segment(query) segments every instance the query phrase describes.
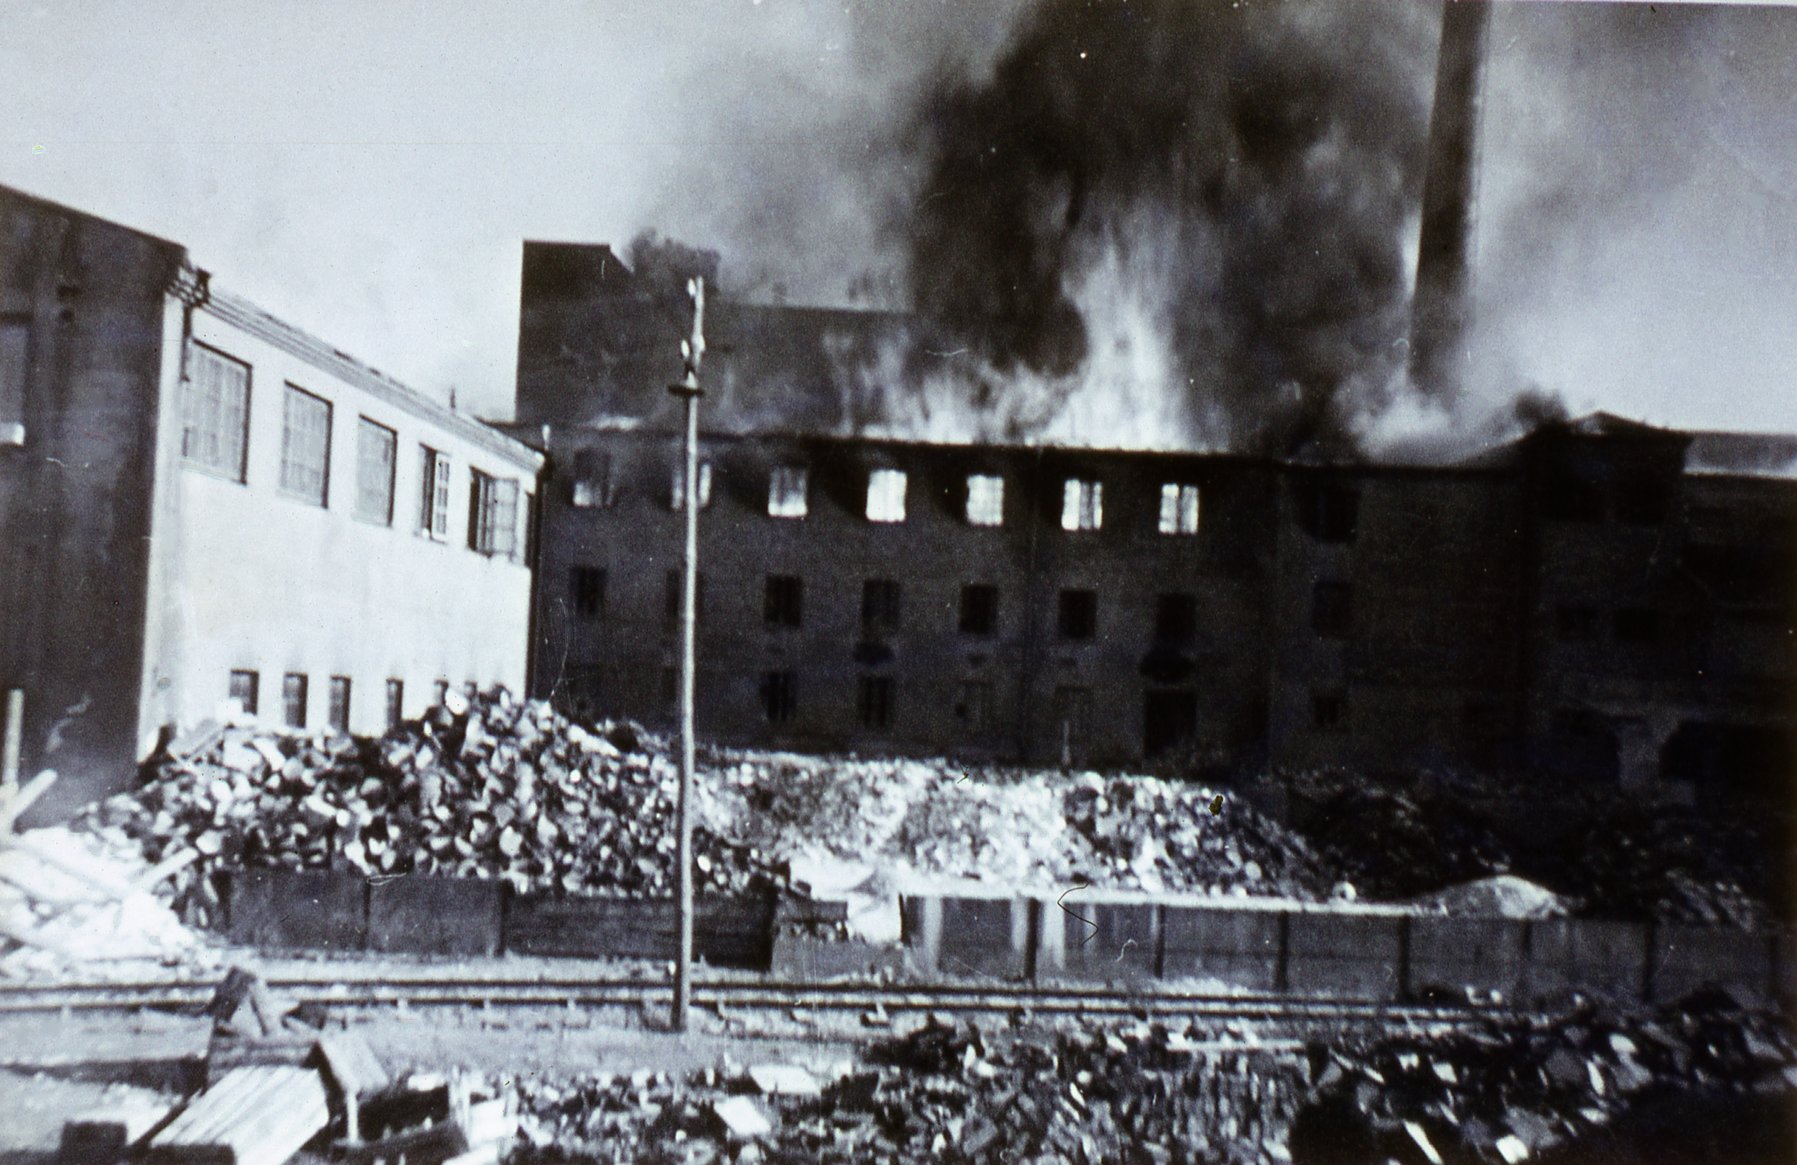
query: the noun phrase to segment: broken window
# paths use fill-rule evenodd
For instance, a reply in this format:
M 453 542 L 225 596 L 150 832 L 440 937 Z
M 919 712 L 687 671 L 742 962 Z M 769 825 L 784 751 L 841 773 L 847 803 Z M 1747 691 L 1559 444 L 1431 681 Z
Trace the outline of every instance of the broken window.
M 671 508 L 677 511 L 683 510 L 685 505 L 685 464 L 682 458 L 674 463 L 670 498 Z M 703 509 L 709 506 L 711 498 L 712 467 L 710 461 L 700 461 L 697 466 L 698 487 L 697 492 L 698 506 Z
M 188 376 L 183 386 L 183 424 L 182 453 L 187 462 L 240 482 L 245 481 L 250 366 L 209 348 L 194 343 L 188 351 Z M 7 376 L 7 370 L 0 367 L 0 377 Z
M 770 724 L 783 724 L 789 722 L 796 712 L 796 673 L 790 670 L 778 670 L 764 673 L 761 688 L 761 697 L 765 716 Z
M 864 582 L 861 615 L 861 624 L 864 635 L 876 635 L 897 630 L 900 624 L 900 612 L 901 592 L 899 582 L 889 579 L 869 579 Z
M 1658 640 L 1660 623 L 1657 611 L 1645 608 L 1622 608 L 1614 613 L 1614 632 L 1617 643 L 1650 644 Z
M 573 611 L 576 618 L 587 621 L 597 620 L 604 608 L 607 576 L 604 569 L 587 566 L 574 566 L 571 573 L 571 586 Z
M 26 389 L 29 372 L 29 319 L 12 320 L 0 320 L 0 445 L 23 445 L 25 437 L 25 411 Z M 242 459 L 240 455 L 236 461 L 240 472 Z
M 328 505 L 329 463 L 332 405 L 322 398 L 289 384 L 285 392 L 281 480 L 282 490 L 321 507 Z
M 862 726 L 875 729 L 884 729 L 890 726 L 893 704 L 894 681 L 890 675 L 864 675 L 859 678 L 857 709 Z
M 385 700 L 385 724 L 390 729 L 397 726 L 403 721 L 404 693 L 404 683 L 402 679 L 390 678 L 386 681 Z
M 1163 593 L 1156 597 L 1153 638 L 1157 643 L 1176 648 L 1188 648 L 1196 639 L 1196 596 L 1190 593 Z
M 883 468 L 874 470 L 869 474 L 866 503 L 866 516 L 869 521 L 885 523 L 901 523 L 906 519 L 905 498 L 908 475 L 902 470 Z
M 328 719 L 329 727 L 340 733 L 347 734 L 349 730 L 351 699 L 351 681 L 349 677 L 341 676 L 332 676 L 329 682 L 329 698 Z
M 767 626 L 794 629 L 798 629 L 802 622 L 803 580 L 797 576 L 768 576 L 765 583 L 764 606 L 764 618 Z
M 284 722 L 288 727 L 301 728 L 306 727 L 308 700 L 308 680 L 306 675 L 297 673 L 287 673 L 283 680 L 283 704 Z
M 980 733 L 986 731 L 991 724 L 992 685 L 985 681 L 970 681 L 961 684 L 954 712 L 962 730 L 968 733 Z
M 234 670 L 230 673 L 229 684 L 229 698 L 235 701 L 244 713 L 254 715 L 258 712 L 259 684 L 259 673 L 253 670 Z
M 1161 534 L 1172 535 L 1196 535 L 1199 526 L 1200 496 L 1198 486 L 1166 483 L 1162 487 L 1158 529 Z
M 422 492 L 420 500 L 419 529 L 428 536 L 439 541 L 447 539 L 449 521 L 450 489 L 450 460 L 445 454 L 428 446 L 422 446 Z
M 1060 638 L 1067 640 L 1088 640 L 1094 637 L 1096 621 L 1096 594 L 1093 590 L 1074 589 L 1061 591 L 1059 597 L 1057 626 Z
M 664 622 L 668 628 L 678 627 L 682 614 L 683 569 L 676 568 L 666 571 L 664 578 Z M 703 624 L 705 616 L 705 577 L 703 572 L 698 572 L 696 579 L 695 619 Z
M 1543 518 L 1554 521 L 1588 524 L 1600 523 L 1604 520 L 1606 507 L 1602 489 L 1594 479 L 1573 466 L 1560 465 L 1551 467 L 1542 474 L 1540 508 Z
M 1316 540 L 1331 543 L 1353 542 L 1357 532 L 1358 508 L 1358 491 L 1346 486 L 1303 478 L 1292 482 L 1298 525 Z
M 1556 635 L 1559 640 L 1570 642 L 1587 642 L 1595 640 L 1598 634 L 1598 610 L 1588 606 L 1561 606 L 1556 609 L 1555 618 Z
M 980 635 L 993 635 L 996 631 L 998 615 L 999 593 L 995 586 L 984 584 L 969 584 L 962 587 L 960 607 L 960 631 L 965 634 Z
M 571 502 L 575 508 L 597 508 L 613 505 L 612 469 L 610 456 L 601 451 L 583 448 L 574 454 Z
M 808 471 L 804 467 L 790 466 L 780 466 L 773 469 L 770 476 L 768 511 L 769 516 L 781 518 L 805 518 L 808 512 Z
M 385 526 L 392 523 L 397 437 L 394 430 L 363 417 L 358 425 L 357 470 L 357 516 Z
M 1318 635 L 1328 638 L 1340 638 L 1346 635 L 1351 624 L 1351 589 L 1347 583 L 1336 580 L 1323 580 L 1315 583 L 1313 589 L 1311 619 L 1312 628 Z
M 1311 717 L 1313 727 L 1323 730 L 1337 730 L 1346 727 L 1347 705 L 1345 694 L 1337 691 L 1313 692 L 1311 696 Z
M 967 478 L 966 520 L 970 525 L 992 527 L 1002 526 L 1003 518 L 1004 478 L 997 475 L 975 474 Z
M 1102 525 L 1102 482 L 1069 478 L 1064 483 L 1062 526 L 1065 531 L 1085 531 L 1098 530 Z
M 516 554 L 519 484 L 516 480 L 496 478 L 474 469 L 472 476 L 470 520 L 470 547 L 478 552 L 497 557 L 509 557 Z

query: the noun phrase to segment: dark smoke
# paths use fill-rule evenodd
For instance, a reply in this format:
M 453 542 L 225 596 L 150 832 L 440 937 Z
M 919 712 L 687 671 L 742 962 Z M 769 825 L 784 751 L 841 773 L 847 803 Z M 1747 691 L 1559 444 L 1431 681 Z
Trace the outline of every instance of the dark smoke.
M 975 353 L 983 382 L 968 391 L 1004 394 L 1008 378 L 1027 377 L 1077 392 L 1080 372 L 1110 338 L 1094 326 L 1089 281 L 1100 271 L 1154 269 L 1163 281 L 1159 320 L 1175 364 L 1168 390 L 1185 392 L 1193 443 L 1282 454 L 1351 451 L 1353 422 L 1380 403 L 1403 364 L 1408 304 L 1407 235 L 1414 235 L 1439 8 L 1389 4 L 1046 1 L 1025 18 L 989 78 L 945 86 L 926 102 L 916 127 L 924 177 L 906 229 L 911 291 L 918 313 Z

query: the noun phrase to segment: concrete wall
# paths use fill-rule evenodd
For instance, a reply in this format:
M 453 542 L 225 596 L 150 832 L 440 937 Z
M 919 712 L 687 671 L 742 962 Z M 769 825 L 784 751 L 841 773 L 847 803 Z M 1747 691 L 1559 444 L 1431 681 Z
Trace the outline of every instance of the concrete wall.
M 436 682 L 525 687 L 530 581 L 522 534 L 513 558 L 482 555 L 468 546 L 471 471 L 521 482 L 519 528 L 523 529 L 537 466 L 535 454 L 485 426 L 361 368 L 239 300 L 217 294 L 192 315 L 193 340 L 245 363 L 251 368 L 246 475 L 241 483 L 182 460 L 179 384 L 164 386 L 158 455 L 165 469 L 157 492 L 156 569 L 151 598 L 145 725 L 189 724 L 219 712 L 235 668 L 259 672 L 259 714 L 279 723 L 285 673 L 308 676 L 308 727 L 325 726 L 331 676 L 351 679 L 351 731 L 376 735 L 386 728 L 385 682 L 403 680 L 404 715 L 415 715 L 433 703 Z M 290 383 L 332 403 L 328 498 L 324 508 L 283 491 L 280 482 L 285 390 Z M 397 433 L 393 515 L 389 524 L 371 521 L 356 514 L 357 430 L 363 416 Z M 424 445 L 447 454 L 452 468 L 447 536 L 434 541 L 420 525 Z M 173 318 L 165 367 L 179 372 L 179 315 Z
M 26 820 L 57 820 L 95 796 L 126 786 L 134 777 L 144 625 L 164 320 L 165 286 L 182 261 L 180 247 L 0 188 L 0 323 L 23 328 L 29 349 L 22 398 L 23 443 L 0 442 L 0 688 L 23 691 L 22 771 L 56 768 L 62 778 Z

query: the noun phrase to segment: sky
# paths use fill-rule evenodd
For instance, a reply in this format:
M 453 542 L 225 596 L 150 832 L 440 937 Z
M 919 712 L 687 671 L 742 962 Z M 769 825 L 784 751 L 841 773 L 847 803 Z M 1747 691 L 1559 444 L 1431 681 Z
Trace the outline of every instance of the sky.
M 521 241 L 527 238 L 626 244 L 643 229 L 722 251 L 728 287 L 789 302 L 848 303 L 851 284 L 883 303 L 902 304 L 904 259 L 893 238 L 917 179 L 908 136 L 924 95 L 990 72 L 1030 0 L 548 0 L 505 4 L 411 0 L 217 3 L 188 0 L 0 0 L 0 182 L 181 242 L 219 282 L 419 389 L 498 419 L 510 415 Z M 1600 408 L 1664 425 L 1797 432 L 1797 8 L 1533 3 L 1502 5 L 1495 14 L 1482 143 L 1475 272 L 1478 390 L 1496 401 L 1527 388 L 1559 394 L 1574 412 Z

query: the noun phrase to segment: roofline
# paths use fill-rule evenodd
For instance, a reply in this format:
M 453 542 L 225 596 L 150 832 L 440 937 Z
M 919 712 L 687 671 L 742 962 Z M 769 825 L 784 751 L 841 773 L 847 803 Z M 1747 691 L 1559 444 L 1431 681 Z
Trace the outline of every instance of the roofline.
M 455 410 L 365 364 L 323 340 L 271 314 L 240 296 L 211 284 L 209 296 L 198 308 L 271 344 L 322 371 L 361 388 L 390 405 L 440 425 L 533 474 L 542 468 L 543 455 L 484 421 Z
M 112 227 L 137 236 L 150 242 L 172 249 L 183 257 L 188 253 L 184 244 L 88 211 L 82 210 L 43 196 L 36 195 L 13 186 L 0 184 L 0 192 L 37 205 L 52 211 Z

